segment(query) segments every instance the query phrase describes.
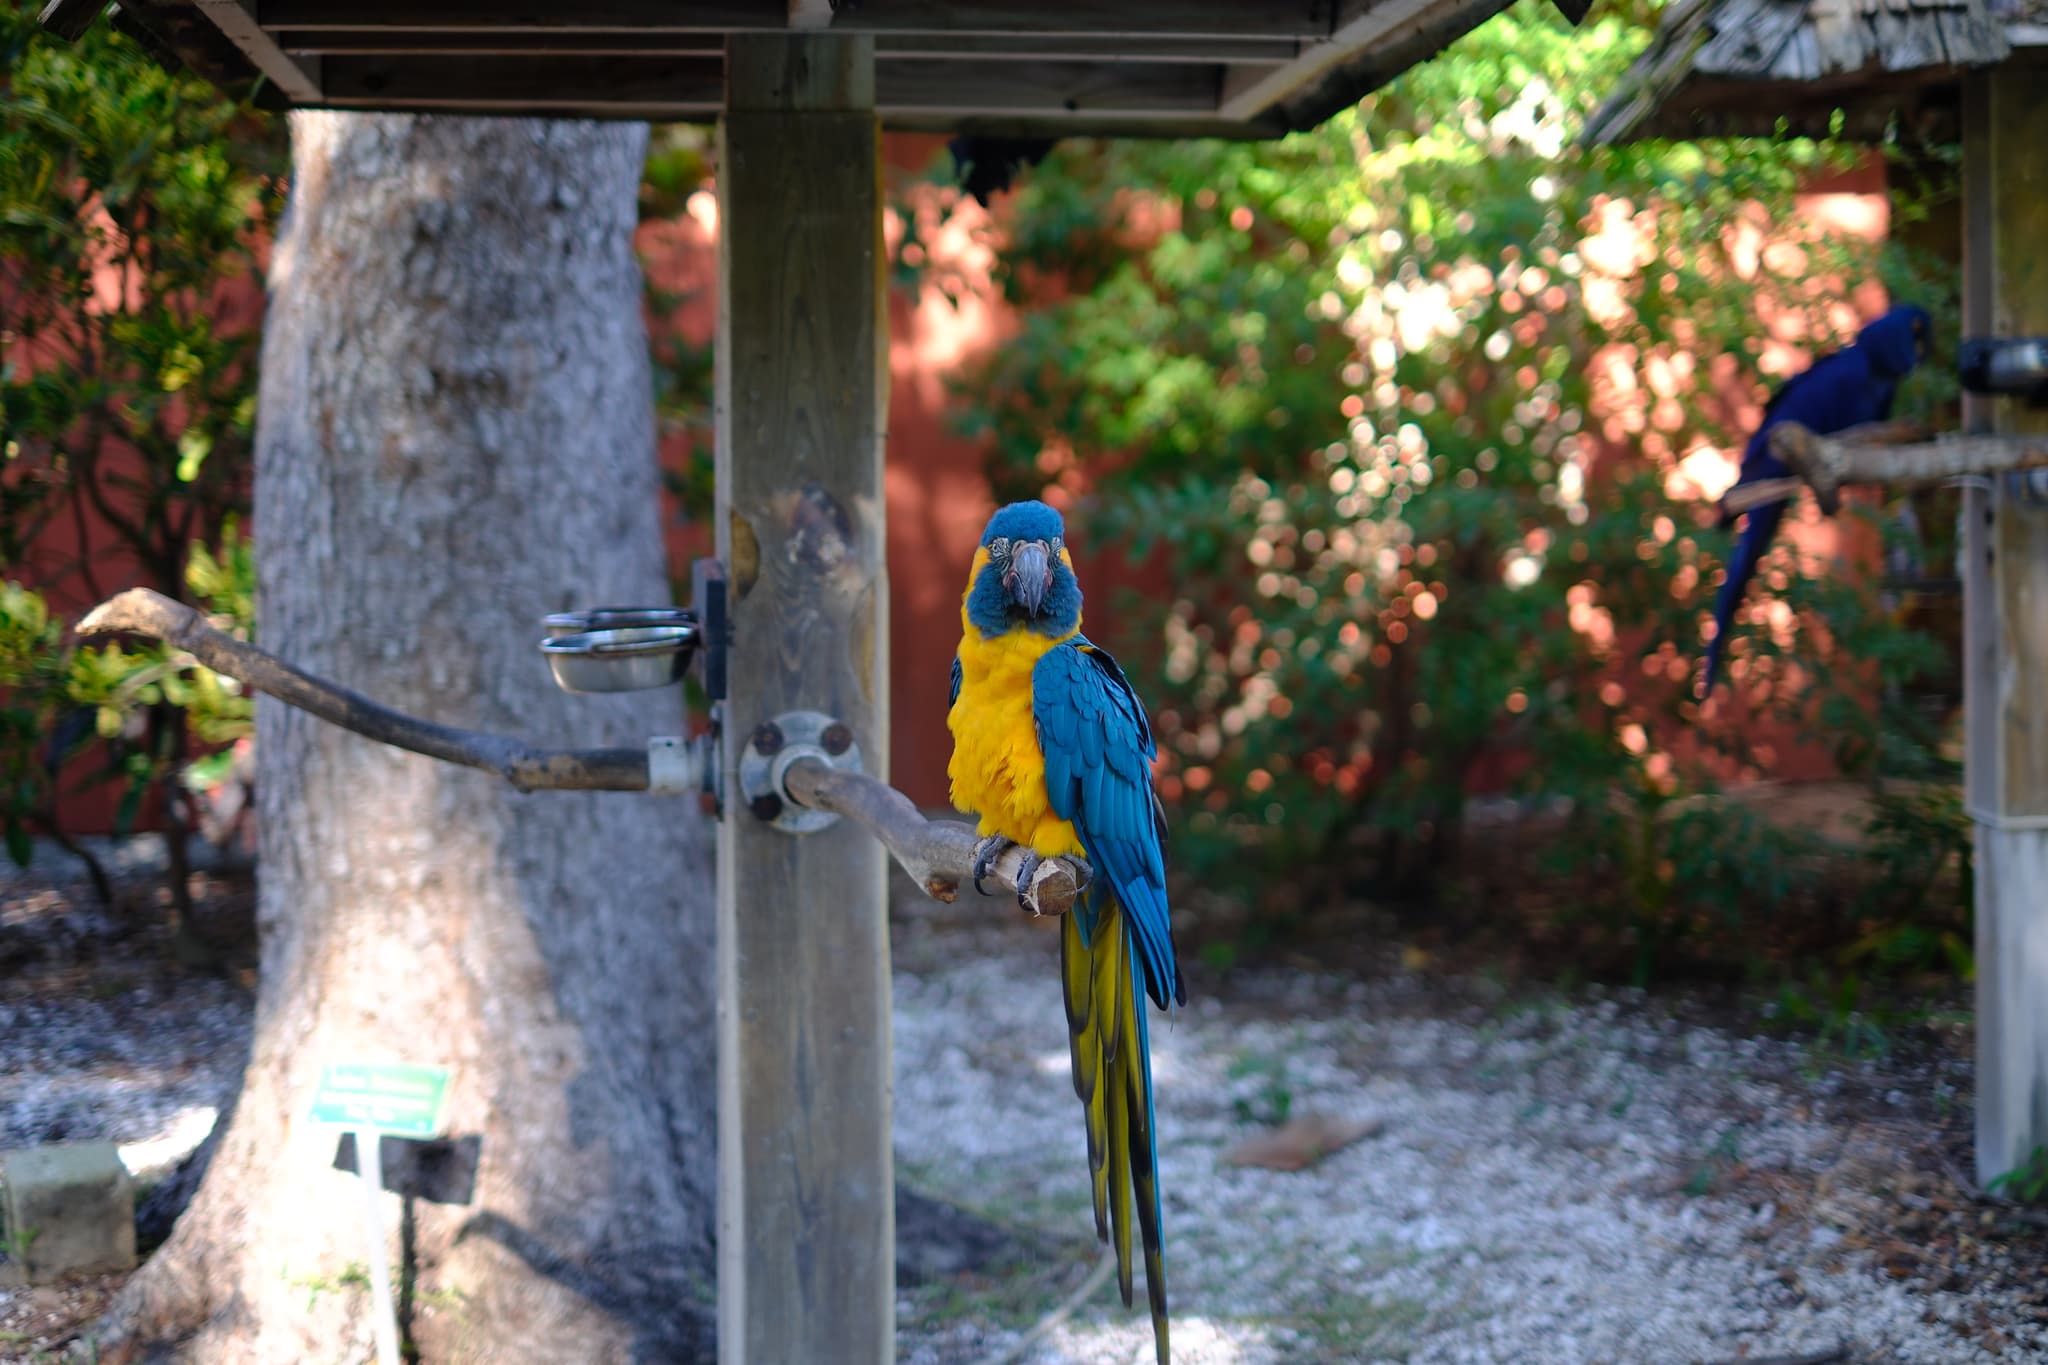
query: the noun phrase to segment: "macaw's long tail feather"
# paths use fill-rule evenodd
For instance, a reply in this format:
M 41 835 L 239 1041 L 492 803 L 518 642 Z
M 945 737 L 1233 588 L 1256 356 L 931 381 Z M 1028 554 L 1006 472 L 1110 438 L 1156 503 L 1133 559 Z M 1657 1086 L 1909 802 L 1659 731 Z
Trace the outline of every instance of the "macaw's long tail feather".
M 1726 567 L 1724 580 L 1717 595 L 1714 611 L 1716 631 L 1706 653 L 1702 699 L 1710 696 L 1716 683 L 1735 614 L 1789 504 L 1778 502 L 1751 509 Z
M 1114 900 L 1105 897 L 1091 918 L 1077 907 L 1062 926 L 1062 964 L 1076 1092 L 1084 1106 L 1098 1237 L 1115 1247 L 1120 1295 L 1127 1306 L 1133 1304 L 1132 1202 L 1145 1256 L 1147 1286 L 1159 1365 L 1170 1361 L 1148 1024 L 1145 1016 L 1143 968 L 1134 951 L 1125 917 Z
M 1149 1047 L 1149 1030 L 1140 965 L 1134 961 L 1123 979 L 1128 1008 L 1124 1011 L 1127 1042 L 1122 1054 L 1135 1060 L 1125 1071 L 1130 1119 L 1129 1157 L 1145 1259 L 1149 1305 L 1155 1333 L 1155 1349 L 1159 1365 L 1164 1365 L 1170 1359 L 1166 1286 L 1163 1264 L 1163 1224 L 1158 1181 L 1157 1141 Z
M 1108 1204 L 1108 1166 L 1109 1144 L 1108 1107 L 1104 1086 L 1105 1060 L 1108 1038 L 1102 1011 L 1097 1009 L 1092 960 L 1080 921 L 1084 912 L 1078 906 L 1066 916 L 1062 931 L 1062 968 L 1064 1000 L 1070 1033 L 1070 1051 L 1074 1089 L 1084 1108 L 1096 1227 L 1099 1241 L 1109 1241 Z

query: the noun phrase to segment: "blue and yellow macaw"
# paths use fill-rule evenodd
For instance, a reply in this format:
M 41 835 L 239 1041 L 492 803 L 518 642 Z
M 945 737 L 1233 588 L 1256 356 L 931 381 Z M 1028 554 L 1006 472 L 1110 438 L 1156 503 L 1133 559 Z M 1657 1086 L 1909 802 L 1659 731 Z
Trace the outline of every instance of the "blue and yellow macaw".
M 1763 420 L 1747 444 L 1736 488 L 1759 480 L 1787 477 L 1791 470 L 1770 450 L 1769 433 L 1779 422 L 1794 421 L 1823 436 L 1866 423 L 1888 420 L 1898 384 L 1924 355 L 1929 341 L 1929 314 L 1915 306 L 1898 306 L 1864 327 L 1853 345 L 1825 356 L 1783 385 L 1766 405 Z M 1779 501 L 1751 509 L 1726 569 L 1714 606 L 1715 634 L 1707 649 L 1701 698 L 1712 694 L 1734 615 L 1789 504 Z M 1725 528 L 1734 518 L 1724 513 L 1719 522 Z
M 954 805 L 980 818 L 974 877 L 978 889 L 995 859 L 1014 844 L 1025 849 L 1024 885 L 1040 858 L 1085 856 L 1095 875 L 1061 928 L 1061 959 L 1075 1091 L 1084 1105 L 1097 1237 L 1114 1241 L 1123 1303 L 1133 1304 L 1130 1214 L 1134 1195 L 1159 1365 L 1170 1359 L 1146 996 L 1163 1009 L 1186 1001 L 1171 932 L 1163 866 L 1163 815 L 1151 781 L 1156 749 L 1144 709 L 1114 659 L 1080 635 L 1082 599 L 1057 510 L 1031 500 L 1003 507 L 990 520 L 973 560 L 962 608 L 963 636 L 953 664 L 949 725 L 955 744 L 949 775 Z

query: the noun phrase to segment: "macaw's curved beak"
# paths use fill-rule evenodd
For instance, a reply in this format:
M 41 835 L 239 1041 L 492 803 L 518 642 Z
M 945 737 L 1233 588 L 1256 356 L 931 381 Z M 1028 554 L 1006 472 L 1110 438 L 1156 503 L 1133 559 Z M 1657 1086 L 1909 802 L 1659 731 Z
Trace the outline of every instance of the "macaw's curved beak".
M 1050 546 L 1046 541 L 1024 541 L 1015 547 L 1003 581 L 1013 600 L 1030 616 L 1036 615 L 1051 585 L 1053 575 Z

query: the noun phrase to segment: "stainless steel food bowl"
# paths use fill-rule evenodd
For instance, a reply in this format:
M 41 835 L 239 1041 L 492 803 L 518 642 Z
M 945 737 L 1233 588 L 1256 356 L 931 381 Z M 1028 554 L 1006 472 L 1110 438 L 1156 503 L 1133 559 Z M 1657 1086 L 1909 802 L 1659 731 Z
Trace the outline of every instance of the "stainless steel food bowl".
M 684 624 L 647 627 L 591 630 L 548 638 L 539 644 L 559 687 L 568 692 L 588 694 L 631 691 L 664 686 L 681 680 L 687 669 L 696 641 L 695 627 Z
M 695 628 L 694 618 L 688 610 L 671 607 L 638 607 L 634 608 L 601 608 L 551 614 L 543 618 L 544 629 L 550 638 L 603 630 L 673 627 Z

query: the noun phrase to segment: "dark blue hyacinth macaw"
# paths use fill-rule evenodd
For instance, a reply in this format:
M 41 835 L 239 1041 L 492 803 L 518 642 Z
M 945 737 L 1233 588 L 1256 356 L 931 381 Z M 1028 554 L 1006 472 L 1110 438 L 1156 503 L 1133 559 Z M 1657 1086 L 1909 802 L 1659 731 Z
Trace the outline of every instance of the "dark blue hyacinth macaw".
M 1796 422 L 1823 436 L 1866 423 L 1888 420 L 1899 383 L 1926 353 L 1930 326 L 1928 314 L 1918 306 L 1897 306 L 1862 329 L 1853 345 L 1820 358 L 1809 368 L 1786 382 L 1767 403 L 1762 422 L 1747 444 L 1736 488 L 1761 480 L 1790 476 L 1791 470 L 1770 451 L 1769 432 L 1781 422 Z M 1751 510 L 1727 564 L 1714 607 L 1715 634 L 1707 649 L 1702 699 L 1712 694 L 1734 616 L 1789 505 L 1780 500 Z M 1724 512 L 1719 524 L 1725 528 L 1734 518 Z

